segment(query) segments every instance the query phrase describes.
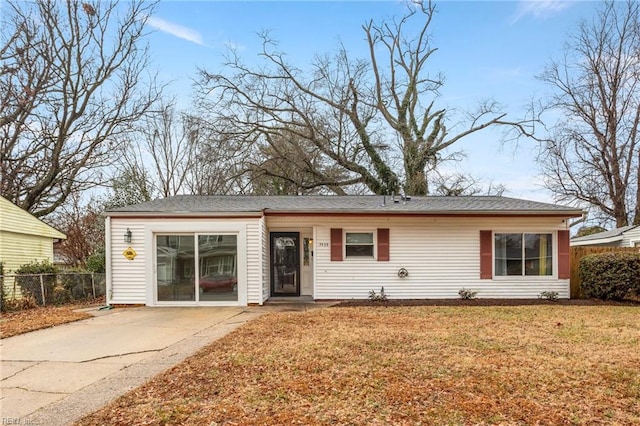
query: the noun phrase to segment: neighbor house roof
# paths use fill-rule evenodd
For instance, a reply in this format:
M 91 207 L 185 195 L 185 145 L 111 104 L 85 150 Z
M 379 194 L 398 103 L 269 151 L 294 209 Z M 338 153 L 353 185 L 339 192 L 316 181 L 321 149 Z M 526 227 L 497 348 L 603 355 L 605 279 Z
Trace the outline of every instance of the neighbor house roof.
M 580 217 L 583 212 L 579 209 L 559 205 L 506 197 L 490 196 L 471 196 L 451 197 L 435 196 L 403 198 L 388 196 L 254 196 L 247 195 L 229 196 L 209 196 L 180 195 L 111 210 L 105 213 L 109 216 L 205 216 L 232 214 L 266 215 L 274 214 L 400 214 L 441 215 L 542 215 L 547 216 Z
M 3 197 L 0 197 L 0 231 L 10 232 L 18 234 L 33 235 L 55 239 L 66 239 L 66 235 L 32 215 L 32 214 L 24 210 Z
M 628 231 L 638 227 L 638 225 L 629 225 L 622 227 L 618 228 L 608 231 L 601 232 L 581 237 L 573 238 L 571 240 L 571 245 L 605 244 L 623 240 L 624 237 L 623 234 Z

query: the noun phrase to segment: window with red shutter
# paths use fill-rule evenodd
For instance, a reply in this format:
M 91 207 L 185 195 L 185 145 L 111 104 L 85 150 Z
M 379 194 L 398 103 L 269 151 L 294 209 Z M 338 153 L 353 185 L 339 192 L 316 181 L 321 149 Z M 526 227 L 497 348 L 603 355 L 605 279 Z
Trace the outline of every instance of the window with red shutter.
M 558 230 L 558 279 L 570 279 L 570 250 L 569 235 L 569 231 L 565 230 Z
M 331 261 L 343 261 L 343 256 L 342 239 L 343 233 L 341 228 L 332 228 L 330 233 L 331 241 L 330 243 L 331 247 Z
M 389 231 L 389 228 L 378 228 L 377 231 L 377 261 L 389 261 L 390 259 Z
M 480 230 L 480 279 L 492 279 L 493 275 L 493 260 L 492 249 L 493 251 L 492 242 L 492 231 L 488 230 Z

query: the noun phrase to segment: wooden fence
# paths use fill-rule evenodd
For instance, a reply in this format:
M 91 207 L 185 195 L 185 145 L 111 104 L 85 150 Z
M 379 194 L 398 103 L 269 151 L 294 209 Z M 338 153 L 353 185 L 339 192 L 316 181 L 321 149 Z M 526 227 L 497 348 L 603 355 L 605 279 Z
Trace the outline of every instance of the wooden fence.
M 579 276 L 579 263 L 581 258 L 587 255 L 610 252 L 640 252 L 640 248 L 635 247 L 605 247 L 583 246 L 572 246 L 570 249 L 570 266 L 571 270 L 570 285 L 570 298 L 582 298 L 580 277 Z

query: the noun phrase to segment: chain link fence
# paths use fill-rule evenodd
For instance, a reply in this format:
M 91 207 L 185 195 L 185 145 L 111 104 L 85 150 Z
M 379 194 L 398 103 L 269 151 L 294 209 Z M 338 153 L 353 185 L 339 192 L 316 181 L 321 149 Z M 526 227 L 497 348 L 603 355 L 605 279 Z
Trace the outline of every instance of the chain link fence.
M 102 273 L 86 273 L 75 272 L 71 273 L 41 274 L 18 274 L 0 275 L 0 286 L 3 292 L 2 303 L 10 304 L 11 302 L 27 298 L 41 306 L 62 304 L 66 303 L 100 298 L 106 294 L 106 275 Z

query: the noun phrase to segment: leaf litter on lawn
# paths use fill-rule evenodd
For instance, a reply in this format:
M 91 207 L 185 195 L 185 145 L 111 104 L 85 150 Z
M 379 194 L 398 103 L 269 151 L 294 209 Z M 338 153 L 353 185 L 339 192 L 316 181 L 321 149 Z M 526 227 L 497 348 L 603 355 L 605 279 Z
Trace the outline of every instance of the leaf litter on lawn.
M 78 306 L 66 306 L 47 306 L 39 307 L 12 312 L 2 313 L 2 317 L 0 320 L 0 327 L 1 337 L 5 338 L 37 330 L 92 317 L 89 313 L 77 311 Z
M 79 425 L 125 424 L 226 424 L 231 425 L 338 424 L 640 424 L 640 309 L 636 306 L 541 306 L 493 307 L 365 307 L 329 308 L 301 313 L 273 313 L 254 320 L 95 413 L 80 420 Z

